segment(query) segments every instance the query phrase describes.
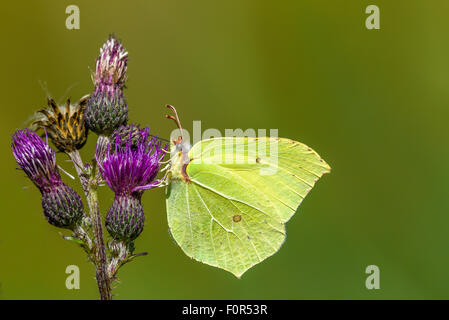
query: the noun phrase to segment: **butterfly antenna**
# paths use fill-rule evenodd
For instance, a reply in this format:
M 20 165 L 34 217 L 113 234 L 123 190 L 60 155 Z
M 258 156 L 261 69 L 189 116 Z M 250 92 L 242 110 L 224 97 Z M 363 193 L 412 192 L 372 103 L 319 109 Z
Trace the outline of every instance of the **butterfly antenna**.
M 181 133 L 181 139 L 183 139 L 182 131 L 182 127 L 176 110 L 175 107 L 174 107 L 170 105 L 166 105 L 166 107 L 172 110 L 175 115 L 175 116 L 170 115 L 166 114 L 166 118 L 171 119 L 175 122 Z

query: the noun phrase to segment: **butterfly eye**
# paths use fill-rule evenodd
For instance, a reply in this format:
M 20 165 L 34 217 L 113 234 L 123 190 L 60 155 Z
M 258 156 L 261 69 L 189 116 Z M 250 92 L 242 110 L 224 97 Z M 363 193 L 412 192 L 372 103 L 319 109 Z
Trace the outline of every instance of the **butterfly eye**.
M 176 150 L 177 152 L 181 152 L 182 154 L 186 154 L 190 151 L 191 147 L 190 143 L 186 142 L 182 142 L 177 144 L 176 145 Z
M 189 152 L 191 148 L 191 147 L 190 143 L 186 142 L 183 142 L 180 144 L 181 148 L 181 152 L 184 153 L 184 154 Z

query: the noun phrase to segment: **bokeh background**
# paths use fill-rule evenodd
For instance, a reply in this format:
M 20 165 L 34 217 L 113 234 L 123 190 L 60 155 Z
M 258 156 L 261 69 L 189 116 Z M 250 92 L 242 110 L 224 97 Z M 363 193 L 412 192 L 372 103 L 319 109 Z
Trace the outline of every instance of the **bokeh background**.
M 144 232 L 136 242 L 137 251 L 148 251 L 149 255 L 125 266 L 119 273 L 122 282 L 115 291 L 117 299 L 410 299 L 449 298 L 449 132 L 447 123 L 449 118 L 449 1 L 351 1 L 347 0 L 309 1 L 207 1 L 63 1 L 5 2 L 1 3 L 0 38 L 1 142 L 0 217 L 0 299 L 94 299 L 98 297 L 93 268 L 80 248 L 61 239 L 57 230 L 46 222 L 41 212 L 39 192 L 16 167 L 10 148 L 10 135 L 37 109 L 45 105 L 47 92 L 61 102 L 68 96 L 75 100 L 94 89 L 89 76 L 102 43 L 112 31 L 122 40 L 129 53 L 127 98 L 131 121 L 150 126 L 151 131 L 167 138 L 174 125 L 164 118 L 166 103 L 177 106 L 185 128 L 191 130 L 193 120 L 201 120 L 203 128 L 267 128 L 279 128 L 279 135 L 303 142 L 315 149 L 334 169 L 319 182 L 287 225 L 287 241 L 277 254 L 251 269 L 239 280 L 229 273 L 189 260 L 167 234 L 164 189 L 145 192 L 143 199 L 147 220 Z M 72 264 L 79 265 L 81 272 L 81 289 L 69 291 L 65 286 L 65 267 Z M 380 6 L 381 30 L 365 29 L 365 9 L 370 3 Z M 77 3 L 81 13 L 81 30 L 66 30 L 65 7 Z M 380 267 L 380 290 L 367 290 L 365 268 L 372 263 Z M 104 187 L 101 192 L 101 207 L 104 214 L 112 201 L 113 194 Z M 96 134 L 91 134 L 82 154 L 85 160 L 92 157 Z M 59 164 L 69 172 L 75 173 L 65 155 L 58 154 Z

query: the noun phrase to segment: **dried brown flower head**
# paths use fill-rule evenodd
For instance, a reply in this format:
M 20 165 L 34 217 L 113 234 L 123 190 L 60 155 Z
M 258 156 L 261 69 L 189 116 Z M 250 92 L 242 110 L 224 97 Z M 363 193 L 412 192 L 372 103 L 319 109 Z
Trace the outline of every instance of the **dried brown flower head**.
M 54 100 L 50 98 L 48 100 L 48 108 L 39 110 L 34 117 L 31 126 L 31 130 L 45 129 L 48 135 L 56 147 L 63 152 L 70 152 L 76 149 L 80 149 L 85 143 L 87 139 L 87 135 L 88 131 L 85 122 L 85 117 L 84 113 L 89 95 L 88 95 L 81 98 L 79 102 L 75 105 L 72 105 L 69 98 L 64 105 L 58 106 Z

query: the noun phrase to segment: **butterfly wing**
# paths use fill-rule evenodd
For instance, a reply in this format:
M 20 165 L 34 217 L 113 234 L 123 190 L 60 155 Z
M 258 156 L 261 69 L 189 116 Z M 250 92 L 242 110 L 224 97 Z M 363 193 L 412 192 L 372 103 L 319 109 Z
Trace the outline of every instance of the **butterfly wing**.
M 190 162 L 183 167 L 183 175 L 187 179 L 173 179 L 167 190 L 167 203 L 168 223 L 174 239 L 187 255 L 201 262 L 224 269 L 239 277 L 250 268 L 278 251 L 285 239 L 285 224 L 296 211 L 299 205 L 318 179 L 325 173 L 330 172 L 330 167 L 311 149 L 303 144 L 292 140 L 279 138 L 244 138 L 232 137 L 204 140 L 194 145 L 188 154 Z

